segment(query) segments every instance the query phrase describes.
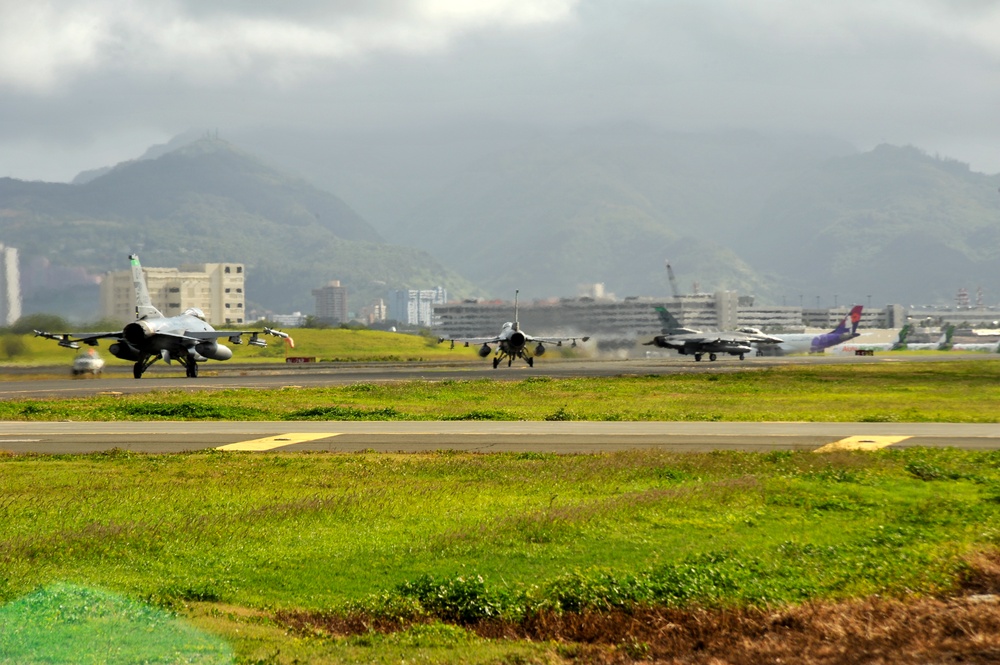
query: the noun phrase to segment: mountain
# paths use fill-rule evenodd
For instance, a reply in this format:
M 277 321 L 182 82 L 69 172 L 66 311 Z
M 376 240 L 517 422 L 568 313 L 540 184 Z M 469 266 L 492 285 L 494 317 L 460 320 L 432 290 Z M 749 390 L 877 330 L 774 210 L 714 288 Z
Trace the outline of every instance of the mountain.
M 729 288 L 764 297 L 777 297 L 768 278 L 743 258 L 741 246 L 731 241 L 761 206 L 793 176 L 833 156 L 851 153 L 850 147 L 832 141 L 775 139 L 744 131 L 710 135 L 658 132 L 642 127 L 620 126 L 583 131 L 559 138 L 528 142 L 481 157 L 386 232 L 429 252 L 485 288 L 501 296 L 517 288 L 542 295 L 574 295 L 580 283 L 601 282 L 618 295 L 654 295 L 668 292 L 663 260 L 669 257 L 683 285 L 697 281 L 706 290 Z
M 137 251 L 147 266 L 174 266 L 184 263 L 232 261 L 246 263 L 248 303 L 278 312 L 313 311 L 312 289 L 338 278 L 348 289 L 352 309 L 365 305 L 391 288 L 445 286 L 456 293 L 471 290 L 470 284 L 422 251 L 386 244 L 381 235 L 339 198 L 269 166 L 225 141 L 204 137 L 156 157 L 122 163 L 102 174 L 75 185 L 0 179 L 0 236 L 6 244 L 19 248 L 23 263 L 42 257 L 55 266 L 82 266 L 94 273 L 123 269 L 128 252 Z
M 851 294 L 856 303 L 864 295 L 873 293 L 876 300 L 903 303 L 952 302 L 960 286 L 972 292 L 982 285 L 993 304 L 1000 299 L 1000 286 L 996 274 L 1000 251 L 1000 177 L 972 172 L 966 164 L 928 155 L 916 148 L 881 145 L 869 152 L 829 160 L 817 168 L 808 170 L 769 197 L 741 240 L 742 256 L 753 265 L 767 267 L 770 278 L 788 295 L 821 293 L 827 299 L 830 293 Z
M 885 146 L 861 152 L 842 142 L 814 137 L 770 136 L 749 132 L 681 133 L 618 124 L 564 133 L 511 133 L 502 140 L 475 142 L 463 154 L 441 134 L 434 135 L 444 146 L 397 144 L 398 158 L 388 160 L 386 139 L 374 142 L 380 159 L 355 163 L 354 181 L 367 184 L 352 191 L 352 203 L 373 213 L 373 222 L 385 236 L 424 249 L 496 297 L 507 297 L 517 287 L 527 296 L 575 295 L 580 283 L 600 282 L 619 296 L 668 294 L 663 261 L 669 257 L 684 293 L 697 281 L 705 292 L 727 287 L 756 296 L 760 304 L 952 303 L 957 289 L 983 286 L 986 303 L 1000 303 L 1000 284 L 994 278 L 1000 246 L 1000 177 L 973 172 L 966 164 L 925 154 L 917 148 Z M 395 183 L 410 182 L 409 174 L 425 186 L 423 196 Z M 328 168 L 341 175 L 349 168 L 334 158 Z M 355 142 L 353 154 L 370 152 Z M 347 153 L 326 146 L 322 154 Z

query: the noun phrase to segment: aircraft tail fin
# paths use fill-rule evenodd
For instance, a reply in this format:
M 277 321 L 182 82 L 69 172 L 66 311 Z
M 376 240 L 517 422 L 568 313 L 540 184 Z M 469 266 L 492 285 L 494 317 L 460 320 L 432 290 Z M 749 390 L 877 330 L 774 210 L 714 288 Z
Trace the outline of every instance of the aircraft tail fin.
M 152 304 L 150 296 L 138 257 L 135 253 L 129 256 L 130 261 L 135 292 L 136 300 L 136 319 L 157 318 L 163 318 L 162 313 Z
M 842 334 L 850 334 L 851 337 L 855 337 L 858 335 L 857 331 L 861 318 L 861 314 L 863 309 L 863 305 L 855 305 L 832 332 Z
M 513 330 L 518 332 L 519 328 L 518 307 L 518 298 L 519 290 L 515 290 L 514 309 L 514 313 Z
M 673 334 L 692 333 L 697 333 L 697 331 L 683 327 L 673 314 L 663 306 L 657 306 L 655 309 L 662 324 L 662 332 L 667 335 Z
M 955 330 L 955 326 L 951 324 L 947 324 L 944 328 L 941 338 L 939 339 L 938 346 L 938 350 L 949 350 L 952 346 L 952 338 Z

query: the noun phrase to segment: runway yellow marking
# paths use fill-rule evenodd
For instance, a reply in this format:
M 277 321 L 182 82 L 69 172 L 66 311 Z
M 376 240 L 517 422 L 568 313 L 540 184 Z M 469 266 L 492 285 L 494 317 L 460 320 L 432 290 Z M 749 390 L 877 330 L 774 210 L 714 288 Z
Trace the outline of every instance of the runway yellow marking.
M 821 447 L 812 452 L 823 453 L 845 450 L 877 450 L 900 442 L 910 438 L 910 436 L 851 436 Z
M 265 451 L 300 443 L 338 436 L 341 433 L 286 433 L 269 437 L 233 443 L 216 448 L 217 450 L 236 451 Z

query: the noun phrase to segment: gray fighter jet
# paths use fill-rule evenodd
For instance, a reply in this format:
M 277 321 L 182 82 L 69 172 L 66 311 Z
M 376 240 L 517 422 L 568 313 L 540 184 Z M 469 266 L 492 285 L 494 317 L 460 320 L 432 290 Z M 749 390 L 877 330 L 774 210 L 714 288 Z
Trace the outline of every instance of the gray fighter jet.
M 136 298 L 136 320 L 126 325 L 121 331 L 86 333 L 53 333 L 35 330 L 35 335 L 54 340 L 62 347 L 80 349 L 80 343 L 98 347 L 98 340 L 107 339 L 112 341 L 108 351 L 116 357 L 134 362 L 134 377 L 138 380 L 153 362 L 162 359 L 169 365 L 174 359 L 184 364 L 188 377 L 198 377 L 198 364 L 210 359 L 222 361 L 232 358 L 232 349 L 218 342 L 220 338 L 227 338 L 229 342 L 236 345 L 241 344 L 243 335 L 250 335 L 248 343 L 253 346 L 265 347 L 268 343 L 258 335 L 274 335 L 294 346 L 292 338 L 285 333 L 265 327 L 258 331 L 218 331 L 206 322 L 204 313 L 198 308 L 189 309 L 179 316 L 165 317 L 152 303 L 137 255 L 131 254 L 130 259 Z
M 505 358 L 509 368 L 514 358 L 522 358 L 531 368 L 535 357 L 542 356 L 545 352 L 545 344 L 551 344 L 562 347 L 563 342 L 570 342 L 574 348 L 578 339 L 585 343 L 590 336 L 576 337 L 534 337 L 521 330 L 518 321 L 518 291 L 516 291 L 514 305 L 514 321 L 504 323 L 499 334 L 493 337 L 453 338 L 439 338 L 438 343 L 450 341 L 453 349 L 456 342 L 463 343 L 466 348 L 472 345 L 482 345 L 477 351 L 480 357 L 485 358 L 495 351 L 490 344 L 496 344 L 495 355 L 492 361 L 495 370 Z
M 778 344 L 782 342 L 781 338 L 767 335 L 754 328 L 743 328 L 737 331 L 703 332 L 682 327 L 668 310 L 663 306 L 655 308 L 665 325 L 663 330 L 664 334 L 657 336 L 651 341 L 643 344 L 676 350 L 683 355 L 693 355 L 696 361 L 700 361 L 703 355 L 708 354 L 709 360 L 715 361 L 720 353 L 738 356 L 740 360 L 744 360 L 746 354 L 754 352 L 753 344 Z

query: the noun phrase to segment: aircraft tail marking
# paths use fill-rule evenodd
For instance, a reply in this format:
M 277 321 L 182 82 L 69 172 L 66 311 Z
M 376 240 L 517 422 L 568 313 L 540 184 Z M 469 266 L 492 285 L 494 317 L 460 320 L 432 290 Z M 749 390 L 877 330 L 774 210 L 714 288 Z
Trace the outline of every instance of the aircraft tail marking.
M 139 260 L 137 254 L 132 254 L 129 256 L 131 267 L 136 300 L 136 319 L 157 318 L 163 318 L 162 314 L 152 303 Z

